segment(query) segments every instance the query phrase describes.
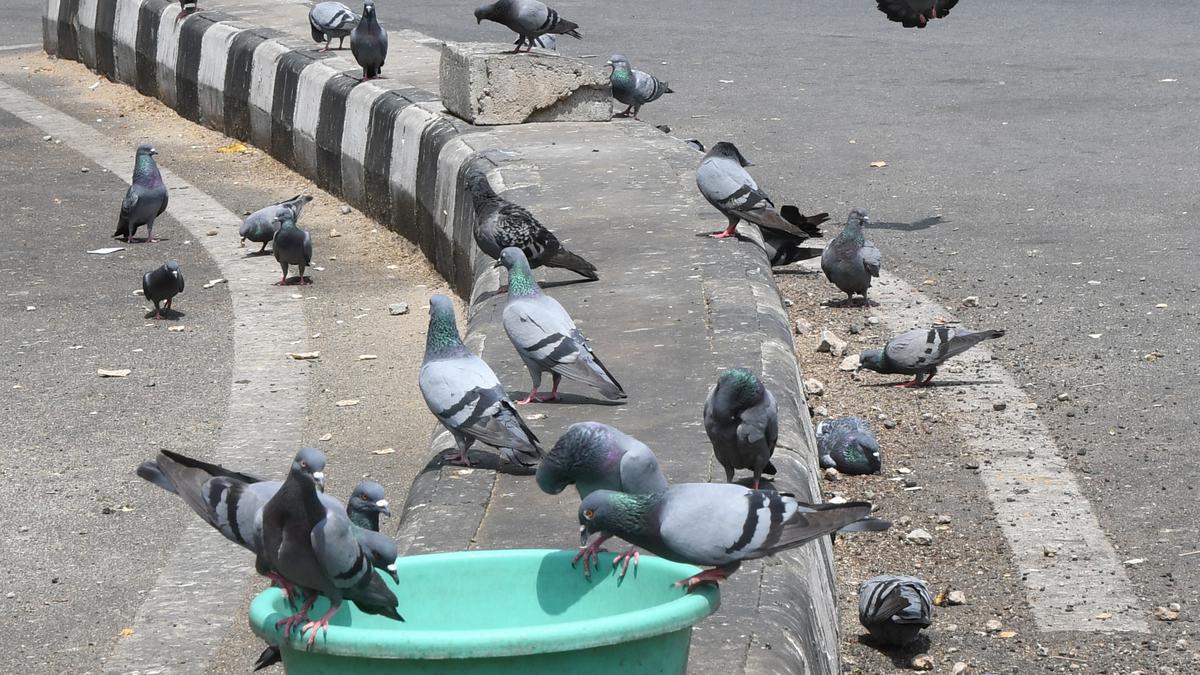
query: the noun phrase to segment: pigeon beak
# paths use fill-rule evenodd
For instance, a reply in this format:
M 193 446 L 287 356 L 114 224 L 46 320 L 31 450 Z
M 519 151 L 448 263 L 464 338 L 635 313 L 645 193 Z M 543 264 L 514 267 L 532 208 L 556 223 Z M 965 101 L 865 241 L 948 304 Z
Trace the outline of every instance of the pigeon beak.
M 391 564 L 386 567 L 386 571 L 395 583 L 399 584 L 399 576 L 395 564 Z
M 586 525 L 580 525 L 580 546 L 584 547 L 588 544 L 589 533 Z
M 391 514 L 388 501 L 385 499 L 381 500 L 378 500 L 375 505 L 381 513 L 385 514 L 390 516 Z
M 502 267 L 503 266 L 501 262 L 502 261 L 496 260 L 492 265 L 493 270 L 494 269 L 498 269 Z
M 152 148 L 149 150 L 149 154 L 152 156 L 159 154 L 157 150 Z
M 312 473 L 312 476 L 318 487 L 324 492 L 324 482 L 325 476 L 324 472 L 317 471 Z

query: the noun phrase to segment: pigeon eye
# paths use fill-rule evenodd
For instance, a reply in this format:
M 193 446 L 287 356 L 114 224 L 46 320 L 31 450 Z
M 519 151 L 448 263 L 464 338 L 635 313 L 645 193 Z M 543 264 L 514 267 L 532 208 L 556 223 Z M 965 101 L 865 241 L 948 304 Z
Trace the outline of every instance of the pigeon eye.
M 588 509 L 590 510 L 586 510 L 584 514 L 585 518 L 589 519 L 589 520 L 593 518 L 594 514 L 594 510 Z
M 306 462 L 302 461 L 300 462 L 302 468 L 308 468 L 308 466 Z

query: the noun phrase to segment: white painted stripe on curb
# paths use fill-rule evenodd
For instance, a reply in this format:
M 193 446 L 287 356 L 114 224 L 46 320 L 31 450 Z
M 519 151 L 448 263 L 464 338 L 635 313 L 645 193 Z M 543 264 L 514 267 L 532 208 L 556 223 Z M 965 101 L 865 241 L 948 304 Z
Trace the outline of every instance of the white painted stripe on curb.
M 224 90 L 227 61 L 232 41 L 243 29 L 223 23 L 215 23 L 206 30 L 201 39 L 201 55 L 197 77 L 201 119 L 208 125 L 220 128 L 224 120 Z
M 436 116 L 417 105 L 412 105 L 403 109 L 396 117 L 390 169 L 390 181 L 393 186 L 398 186 L 403 194 L 416 197 L 416 180 L 420 155 L 420 140 L 426 128 L 437 120 Z
M 178 60 L 179 32 L 182 24 L 178 19 L 181 9 L 178 4 L 170 4 L 164 8 L 159 18 L 159 27 L 156 43 L 156 57 L 159 99 L 168 107 L 175 108 L 177 100 L 176 83 L 176 71 Z
M 341 147 L 343 156 L 357 161 L 360 165 L 365 163 L 366 146 L 370 129 L 370 115 L 372 106 L 377 98 L 391 90 L 369 81 L 360 84 L 351 89 L 346 101 Z
M 252 60 L 251 82 L 248 99 L 250 106 L 251 136 L 252 142 L 262 148 L 267 149 L 271 148 L 271 117 L 273 113 L 273 97 L 275 80 L 280 59 L 291 50 L 274 40 L 264 40 L 255 49 Z
M 293 133 L 302 136 L 293 145 L 295 158 L 301 174 L 316 175 L 317 154 L 316 150 L 317 134 L 320 117 L 320 104 L 325 84 L 339 73 L 320 62 L 314 62 L 304 68 L 298 80 L 295 99 L 297 103 L 293 116 Z
M 1035 620 L 1040 631 L 1149 632 L 1143 611 L 1121 564 L 1072 472 L 1032 406 L 1033 402 L 985 346 L 979 346 L 952 360 L 970 374 L 965 396 L 939 397 L 963 415 L 959 430 L 966 436 L 969 449 L 980 459 L 980 476 L 1022 576 Z M 881 304 L 878 311 L 894 335 L 916 327 L 930 327 L 938 316 L 950 318 L 948 311 L 902 280 L 885 272 L 870 296 Z M 992 411 L 992 401 L 1006 402 L 1005 411 Z M 1102 613 L 1112 613 L 1109 619 L 1095 618 Z M 971 326 L 980 329 L 994 326 Z
M 140 0 L 135 5 L 127 2 L 118 2 L 115 9 L 113 48 L 114 52 L 114 77 L 117 81 L 136 86 L 136 46 L 140 9 L 145 0 Z
M 306 350 L 308 332 L 302 307 L 285 299 L 287 291 L 271 286 L 277 277 L 276 267 L 261 259 L 249 258 L 233 242 L 241 219 L 167 168 L 159 166 L 171 193 L 168 214 L 186 228 L 194 241 L 203 246 L 227 280 L 233 308 L 234 340 L 232 377 L 231 390 L 217 449 L 205 453 L 204 459 L 254 473 L 278 476 L 300 444 L 307 396 L 307 377 L 300 363 L 282 357 L 287 351 Z M 189 513 L 186 528 L 154 586 L 148 591 L 133 623 L 133 635 L 120 639 L 104 668 L 108 673 L 204 673 L 228 627 L 246 621 L 239 611 L 252 576 L 253 556 L 231 543 Z M 0 108 L 55 137 L 90 160 L 124 178 L 131 172 L 132 149 L 6 84 L 0 82 Z M 225 236 L 205 236 L 212 228 L 220 228 Z M 272 401 L 270 415 L 265 414 L 262 401 Z

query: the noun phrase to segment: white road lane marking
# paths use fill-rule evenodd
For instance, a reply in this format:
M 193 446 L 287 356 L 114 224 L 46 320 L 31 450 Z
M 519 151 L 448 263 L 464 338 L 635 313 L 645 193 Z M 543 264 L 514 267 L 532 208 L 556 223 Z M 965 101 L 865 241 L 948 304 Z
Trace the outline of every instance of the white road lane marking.
M 171 190 L 167 214 L 188 230 L 191 239 L 204 247 L 228 282 L 233 307 L 234 347 L 231 389 L 218 447 L 204 452 L 204 459 L 254 473 L 278 476 L 301 442 L 307 391 L 303 362 L 281 358 L 286 351 L 307 351 L 307 331 L 304 314 L 291 303 L 277 302 L 284 290 L 271 285 L 280 275 L 273 261 L 244 257 L 246 249 L 236 247 L 235 238 L 241 219 L 169 169 L 171 158 L 159 155 L 162 177 Z M 133 635 L 121 638 L 105 664 L 106 673 L 195 673 L 205 671 L 229 626 L 246 621 L 239 611 L 253 573 L 253 557 L 189 514 L 186 528 L 163 571 L 145 597 L 132 626 Z M 0 81 L 0 107 L 127 181 L 132 169 L 134 148 L 120 142 Z M 162 243 L 163 256 L 169 258 L 171 243 Z M 223 236 L 205 236 L 213 228 L 219 228 Z M 112 210 L 114 226 L 119 203 L 114 201 Z M 170 232 L 170 222 L 160 224 L 160 231 Z

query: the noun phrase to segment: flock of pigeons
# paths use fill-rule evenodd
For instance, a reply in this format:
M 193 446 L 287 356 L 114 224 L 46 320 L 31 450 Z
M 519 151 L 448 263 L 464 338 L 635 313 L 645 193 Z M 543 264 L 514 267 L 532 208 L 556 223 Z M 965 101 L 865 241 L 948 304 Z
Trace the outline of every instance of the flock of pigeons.
M 533 469 L 539 489 L 556 495 L 573 483 L 578 491 L 581 547 L 574 560 L 590 578 L 603 543 L 615 535 L 633 545 L 611 562 L 623 578 L 643 549 L 662 557 L 708 568 L 675 584 L 688 589 L 725 579 L 745 561 L 764 557 L 834 533 L 884 531 L 891 523 L 872 517 L 870 503 L 808 504 L 773 489 L 761 489 L 762 475 L 777 473 L 771 461 L 778 436 L 777 400 L 753 372 L 738 367 L 722 372 L 705 401 L 702 421 L 727 483 L 669 483 L 649 446 L 607 424 L 583 422 L 571 425 L 548 452 L 522 418 L 517 406 L 555 399 L 563 379 L 593 388 L 610 401 L 628 396 L 561 304 L 545 293 L 531 273 L 537 267 L 562 268 L 595 282 L 598 268 L 568 249 L 526 209 L 497 195 L 484 172 L 472 171 L 464 178 L 475 209 L 474 239 L 482 252 L 508 271 L 503 327 L 532 378 L 528 396 L 514 403 L 489 365 L 463 344 L 449 297 L 433 295 L 419 386 L 429 409 L 454 438 L 457 454 L 446 461 L 470 466 L 469 450 L 476 441 L 497 449 L 508 462 Z M 306 447 L 296 454 L 284 482 L 267 480 L 164 450 L 138 467 L 137 475 L 183 499 L 198 515 L 227 538 L 255 554 L 257 571 L 279 585 L 297 613 L 278 622 L 287 640 L 297 628 L 309 647 L 347 599 L 363 611 L 402 621 L 396 596 L 377 569 L 398 583 L 395 542 L 379 532 L 379 514 L 391 514 L 381 485 L 367 481 L 354 488 L 347 506 L 324 492 L 325 455 Z M 786 264 L 817 255 L 801 244 L 820 233 L 828 213 L 805 216 L 793 205 L 776 206 L 745 169 L 751 165 L 733 143 L 719 142 L 704 154 L 697 170 L 697 187 L 707 201 L 728 218 L 728 226 L 711 237 L 734 238 L 741 220 L 759 225 L 771 264 Z M 903 387 L 926 386 L 944 361 L 1004 331 L 972 331 L 941 326 L 910 331 L 860 355 L 860 366 L 878 372 L 914 375 Z M 931 621 L 931 595 L 919 578 L 886 575 L 867 580 L 860 589 L 860 620 L 881 643 L 904 645 Z M 312 282 L 304 273 L 312 258 L 312 238 L 296 224 L 311 196 L 299 195 L 251 213 L 239 230 L 243 241 L 270 244 L 283 273 L 279 284 Z M 852 209 L 843 230 L 820 253 L 823 273 L 851 300 L 865 297 L 883 262 L 879 249 L 862 235 L 870 216 L 862 209 Z M 365 80 L 380 76 L 388 41 L 368 0 L 360 17 L 339 2 L 317 2 L 309 15 L 314 41 L 348 38 Z M 821 464 L 851 475 L 880 471 L 879 444 L 861 417 L 826 420 L 817 430 Z M 518 34 L 515 52 L 546 43 L 555 34 L 580 38 L 577 25 L 537 0 L 498 0 L 475 11 L 476 19 L 499 22 Z M 155 219 L 167 208 L 167 191 L 149 145 L 140 145 L 115 235 L 128 242 L 143 224 L 152 242 Z M 630 67 L 624 56 L 609 59 L 614 95 L 634 118 L 642 105 L 672 91 L 664 82 Z M 891 20 L 918 27 L 946 14 L 957 0 L 876 0 Z M 143 276 L 143 290 L 159 319 L 185 284 L 174 260 Z M 330 599 L 330 609 L 314 621 L 307 614 L 320 595 Z M 267 646 L 255 669 L 280 660 L 277 646 Z M 748 487 L 733 481 L 737 470 L 752 471 Z M 549 395 L 538 393 L 545 373 L 553 379 Z M 288 280 L 289 265 L 299 266 L 299 278 Z

